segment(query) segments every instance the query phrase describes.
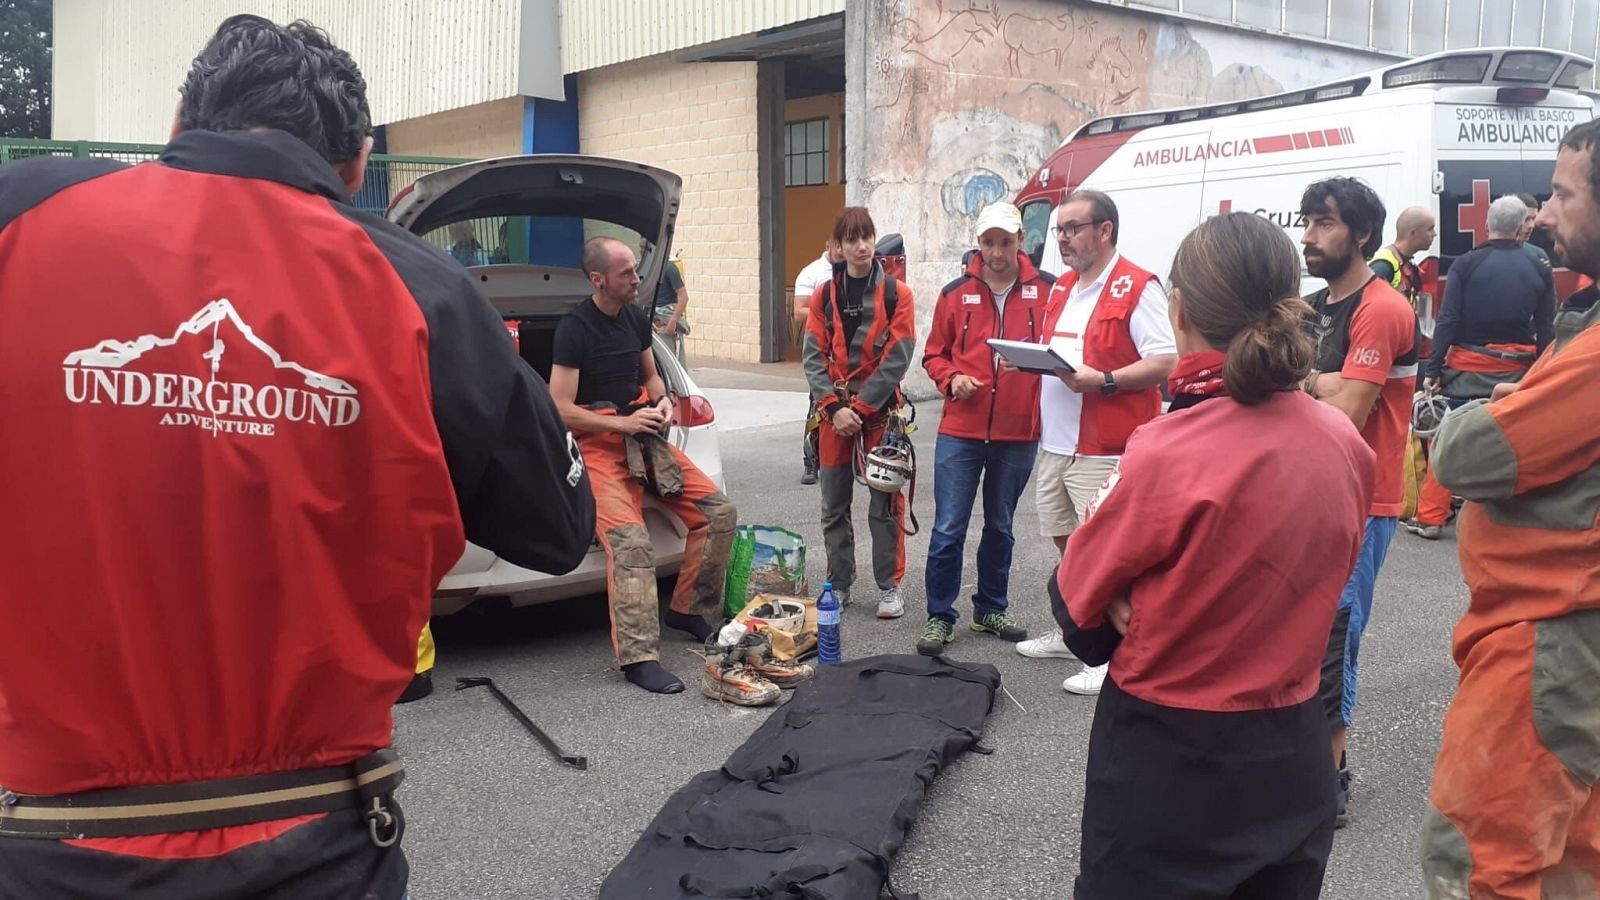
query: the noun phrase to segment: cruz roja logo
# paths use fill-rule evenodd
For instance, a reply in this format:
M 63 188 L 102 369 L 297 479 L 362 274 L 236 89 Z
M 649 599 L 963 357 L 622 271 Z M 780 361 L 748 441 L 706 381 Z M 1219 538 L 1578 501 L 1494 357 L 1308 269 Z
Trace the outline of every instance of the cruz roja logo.
M 320 427 L 344 427 L 356 422 L 361 412 L 356 388 L 347 381 L 313 371 L 284 359 L 278 351 L 259 338 L 226 298 L 209 302 L 168 337 L 145 335 L 130 341 L 104 340 L 91 348 L 70 353 L 63 362 L 66 399 L 75 404 L 147 407 L 162 411 L 160 425 L 196 427 L 221 435 L 273 436 L 284 422 Z M 266 357 L 273 369 L 295 373 L 303 380 L 303 387 L 254 383 L 224 378 L 224 359 L 234 364 L 240 357 L 227 357 L 228 352 L 253 349 Z M 209 377 L 159 371 L 137 371 L 127 367 L 153 351 L 175 353 L 198 350 Z

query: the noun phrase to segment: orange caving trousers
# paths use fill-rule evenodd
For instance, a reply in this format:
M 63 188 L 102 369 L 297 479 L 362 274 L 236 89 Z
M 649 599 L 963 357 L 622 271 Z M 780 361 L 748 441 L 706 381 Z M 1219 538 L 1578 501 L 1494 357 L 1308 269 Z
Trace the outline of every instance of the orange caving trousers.
M 1423 865 L 1427 896 L 1439 900 L 1572 900 L 1600 897 L 1600 802 L 1594 789 L 1600 766 L 1600 609 L 1534 622 L 1521 622 L 1492 632 L 1472 647 L 1463 663 L 1459 691 L 1446 716 L 1423 837 Z
M 819 486 L 821 490 L 821 521 L 827 558 L 828 579 L 836 591 L 848 591 L 853 585 L 856 573 L 854 535 L 851 506 L 856 484 L 854 466 L 858 437 L 842 437 L 825 418 L 818 430 Z M 871 557 L 874 580 L 880 591 L 899 585 L 905 570 L 905 494 L 885 492 L 862 487 L 870 495 L 868 517 L 872 548 Z M 887 423 L 887 416 L 866 424 L 860 437 L 864 451 L 870 451 L 882 439 Z
M 1438 483 L 1433 474 L 1430 464 L 1425 471 L 1425 477 L 1418 493 L 1418 503 L 1416 515 L 1417 522 L 1427 525 L 1443 526 L 1447 522 L 1453 497 L 1451 492 Z
M 660 627 L 655 552 L 641 507 L 647 486 L 630 474 L 624 441 L 628 436 L 612 433 L 586 433 L 578 436 L 596 502 L 596 535 L 606 553 L 612 638 L 619 666 L 657 659 Z M 658 499 L 687 529 L 684 554 L 670 608 L 677 612 L 711 617 L 721 615 L 724 584 L 737 518 L 735 505 L 676 447 L 669 448 L 683 474 L 682 494 Z

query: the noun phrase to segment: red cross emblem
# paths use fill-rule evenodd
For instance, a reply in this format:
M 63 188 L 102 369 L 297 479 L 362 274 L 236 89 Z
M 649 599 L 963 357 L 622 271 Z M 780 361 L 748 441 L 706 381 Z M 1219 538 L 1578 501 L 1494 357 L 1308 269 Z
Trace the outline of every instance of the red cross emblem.
M 1472 246 L 1475 247 L 1487 241 L 1487 215 L 1491 201 L 1490 190 L 1490 181 L 1486 179 L 1474 179 L 1471 188 L 1472 199 L 1470 203 L 1458 204 L 1458 232 L 1471 234 L 1473 239 Z
M 1133 284 L 1133 279 L 1128 275 L 1123 275 L 1113 280 L 1109 287 L 1110 295 L 1114 298 L 1120 299 L 1129 293 Z

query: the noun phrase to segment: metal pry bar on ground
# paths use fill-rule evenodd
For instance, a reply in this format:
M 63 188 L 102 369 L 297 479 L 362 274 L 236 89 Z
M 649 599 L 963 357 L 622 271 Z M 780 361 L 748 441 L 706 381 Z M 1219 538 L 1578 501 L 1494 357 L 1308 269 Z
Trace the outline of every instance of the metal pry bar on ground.
M 487 687 L 496 700 L 512 714 L 526 730 L 562 764 L 581 770 L 588 770 L 588 759 L 584 756 L 567 754 L 508 697 L 495 684 L 490 677 L 457 677 L 455 690 L 459 691 L 475 687 Z

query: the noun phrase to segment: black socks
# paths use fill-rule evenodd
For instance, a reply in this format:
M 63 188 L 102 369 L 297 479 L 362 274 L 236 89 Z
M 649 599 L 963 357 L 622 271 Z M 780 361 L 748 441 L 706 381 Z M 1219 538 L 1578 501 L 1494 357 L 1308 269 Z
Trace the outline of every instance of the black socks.
M 708 639 L 716 630 L 701 616 L 692 614 L 684 614 L 668 609 L 664 617 L 665 624 L 674 629 L 686 632 L 702 643 Z
M 622 671 L 629 682 L 654 693 L 668 694 L 681 693 L 684 689 L 684 683 L 674 675 L 666 670 L 655 659 L 623 666 Z

